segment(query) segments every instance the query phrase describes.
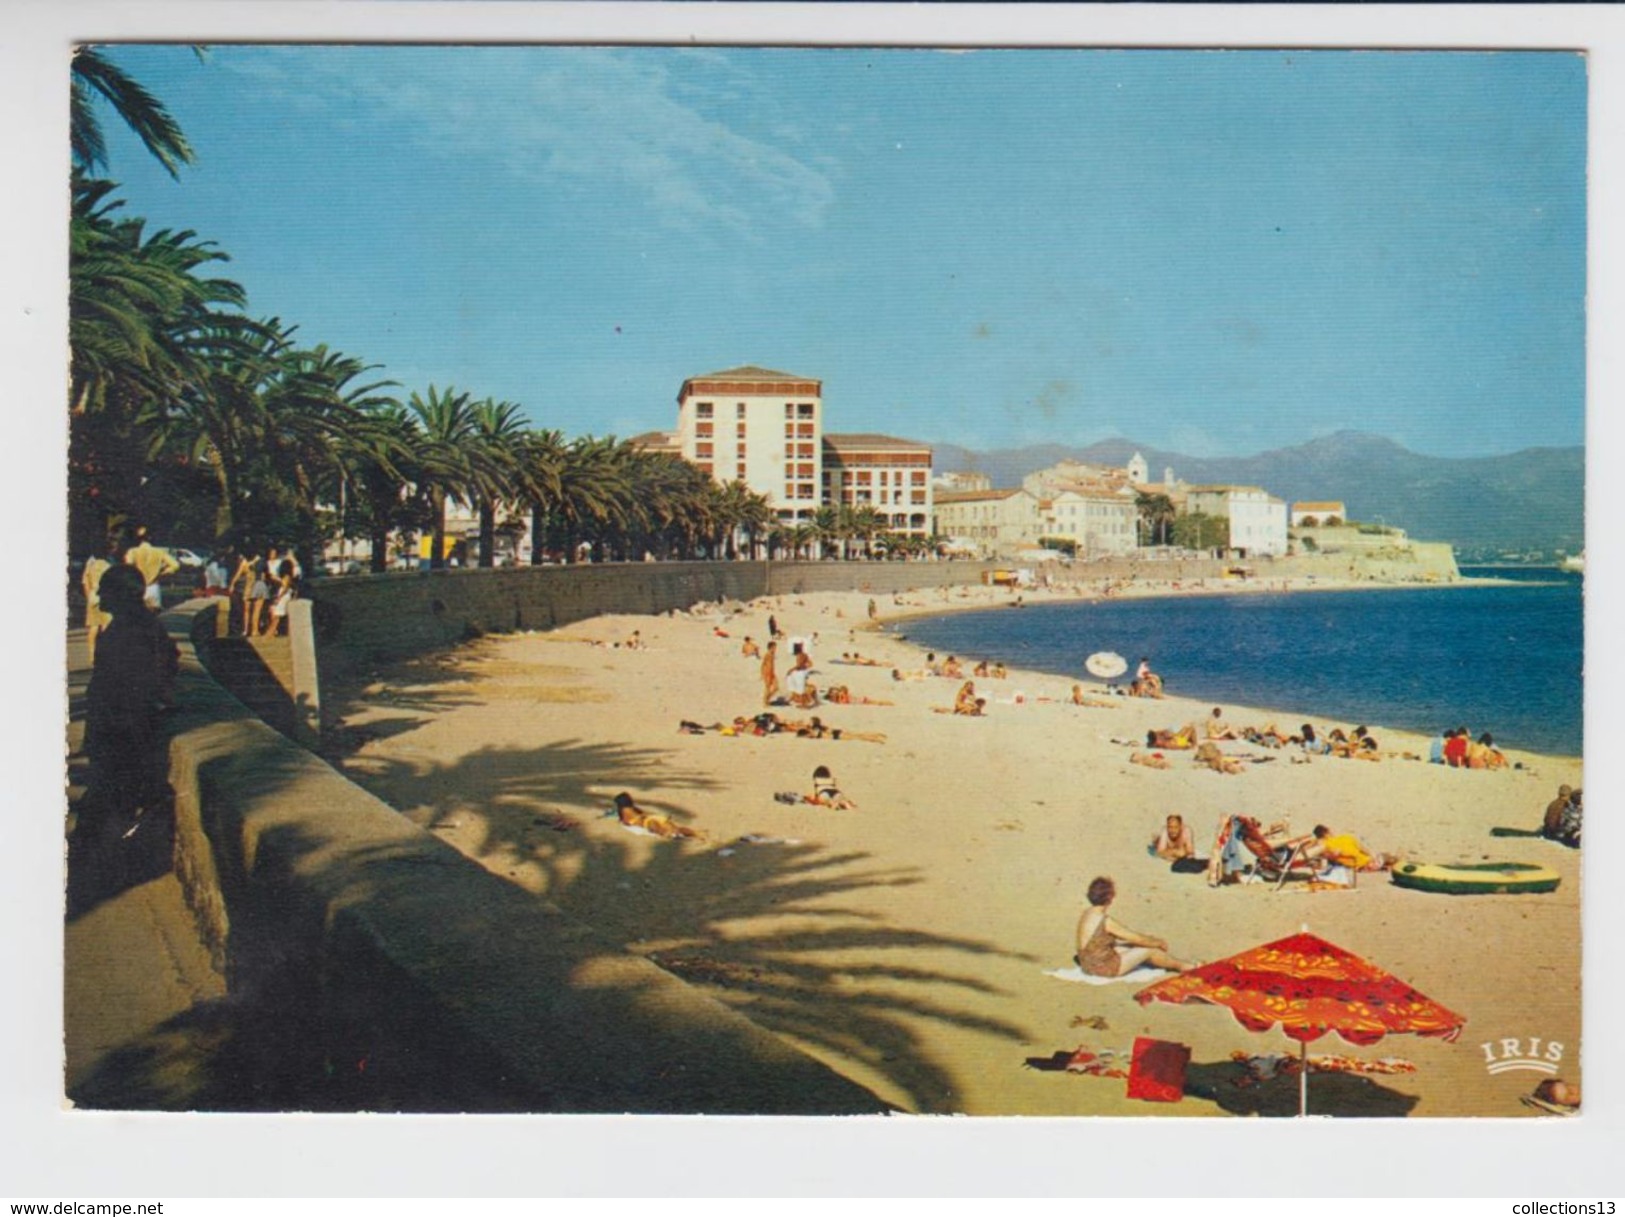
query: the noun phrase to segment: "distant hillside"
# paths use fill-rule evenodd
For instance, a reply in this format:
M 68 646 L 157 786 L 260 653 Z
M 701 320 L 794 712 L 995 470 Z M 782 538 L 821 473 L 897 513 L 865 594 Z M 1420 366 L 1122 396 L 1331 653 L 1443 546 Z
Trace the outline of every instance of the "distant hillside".
M 1418 455 L 1387 439 L 1349 430 L 1291 447 L 1239 458 L 1202 459 L 1160 450 L 1125 439 L 1110 439 L 1082 448 L 1046 445 L 982 453 L 947 444 L 934 445 L 937 470 L 972 470 L 989 474 L 996 486 L 1017 486 L 1025 475 L 1067 459 L 1121 466 L 1138 450 L 1145 458 L 1154 482 L 1169 465 L 1185 483 L 1234 483 L 1260 486 L 1284 500 L 1344 500 L 1352 519 L 1398 525 L 1418 539 L 1448 541 L 1459 547 L 1583 549 L 1584 448 L 1536 448 L 1489 458 L 1443 459 Z

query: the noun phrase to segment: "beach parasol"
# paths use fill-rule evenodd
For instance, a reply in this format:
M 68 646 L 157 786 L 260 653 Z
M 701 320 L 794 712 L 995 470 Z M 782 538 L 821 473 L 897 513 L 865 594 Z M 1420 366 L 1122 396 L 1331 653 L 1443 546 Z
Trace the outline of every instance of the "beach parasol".
M 1108 680 L 1122 675 L 1127 669 L 1127 662 L 1121 655 L 1107 651 L 1092 653 L 1085 661 L 1085 668 L 1091 675 Z
M 1307 1114 L 1307 1044 L 1334 1030 L 1348 1043 L 1367 1046 L 1390 1034 L 1409 1033 L 1455 1040 L 1466 1020 L 1373 964 L 1306 931 L 1156 982 L 1134 994 L 1140 1004 L 1161 1001 L 1177 1004 L 1194 1001 L 1224 1006 L 1249 1030 L 1261 1032 L 1277 1025 L 1286 1036 L 1300 1043 L 1300 1115 Z

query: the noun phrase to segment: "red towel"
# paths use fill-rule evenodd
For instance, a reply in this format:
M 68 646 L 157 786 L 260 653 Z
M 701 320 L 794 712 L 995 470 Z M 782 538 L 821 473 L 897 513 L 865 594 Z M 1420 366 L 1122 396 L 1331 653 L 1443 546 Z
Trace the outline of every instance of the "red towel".
M 1127 1086 L 1127 1097 L 1160 1102 L 1178 1102 L 1183 1096 L 1187 1068 L 1191 1054 L 1190 1048 L 1181 1044 L 1138 1036 L 1133 1044 L 1131 1065 Z

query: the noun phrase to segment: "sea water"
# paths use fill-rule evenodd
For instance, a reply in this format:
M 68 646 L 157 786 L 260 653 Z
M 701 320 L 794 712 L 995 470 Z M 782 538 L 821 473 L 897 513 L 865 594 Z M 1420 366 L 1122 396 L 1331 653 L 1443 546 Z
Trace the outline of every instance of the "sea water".
M 1214 703 L 1261 706 L 1282 712 L 1281 729 L 1294 729 L 1301 723 L 1383 726 L 1431 734 L 1457 725 L 1492 734 L 1497 746 L 1576 757 L 1582 751 L 1582 579 L 1563 571 L 1463 571 L 1513 579 L 1515 585 L 1237 594 L 1031 605 L 913 619 L 894 627 L 918 646 L 963 658 L 966 669 L 985 657 L 1016 667 L 1086 679 L 1082 662 L 1092 651 L 1116 651 L 1134 665 L 1146 655 L 1170 693 Z

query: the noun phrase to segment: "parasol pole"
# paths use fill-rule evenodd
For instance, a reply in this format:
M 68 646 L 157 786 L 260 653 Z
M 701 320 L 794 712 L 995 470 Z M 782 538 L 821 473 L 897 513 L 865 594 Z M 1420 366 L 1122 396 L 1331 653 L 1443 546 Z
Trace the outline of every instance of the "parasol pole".
M 1300 1117 L 1307 1117 L 1307 1077 L 1308 1073 L 1307 1054 L 1307 1041 L 1300 1041 L 1300 1083 L 1299 1087 L 1300 1095 Z
M 1308 1072 L 1307 1055 L 1307 1041 L 1300 1041 L 1300 1083 L 1299 1087 L 1300 1095 L 1300 1118 L 1307 1116 L 1307 1076 Z M 1309 922 L 1305 921 L 1300 924 L 1300 932 L 1309 933 Z

